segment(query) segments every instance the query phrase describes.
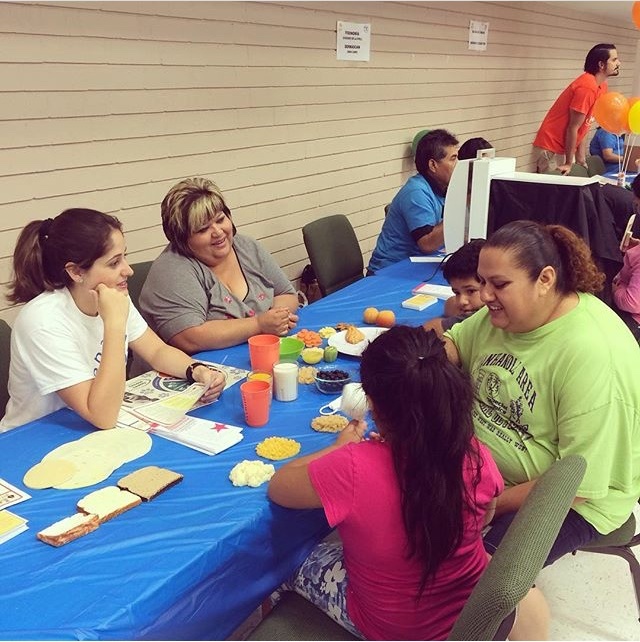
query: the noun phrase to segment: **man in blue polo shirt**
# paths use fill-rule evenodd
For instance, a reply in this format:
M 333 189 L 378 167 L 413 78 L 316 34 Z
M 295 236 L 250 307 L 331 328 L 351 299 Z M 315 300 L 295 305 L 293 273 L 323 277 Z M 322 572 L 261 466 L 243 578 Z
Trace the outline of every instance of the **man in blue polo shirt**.
M 621 171 L 625 145 L 625 138 L 624 134 L 616 134 L 603 129 L 602 127 L 598 127 L 595 134 L 590 143 L 589 150 L 590 154 L 600 156 L 603 160 L 605 164 L 605 171 L 610 172 L 614 171 L 617 172 Z
M 446 192 L 457 158 L 459 141 L 445 129 L 435 129 L 424 135 L 420 140 L 416 149 L 415 162 L 418 173 L 410 178 L 395 196 L 390 205 L 368 267 L 368 274 L 413 255 L 433 253 L 443 245 L 444 239 L 442 219 Z

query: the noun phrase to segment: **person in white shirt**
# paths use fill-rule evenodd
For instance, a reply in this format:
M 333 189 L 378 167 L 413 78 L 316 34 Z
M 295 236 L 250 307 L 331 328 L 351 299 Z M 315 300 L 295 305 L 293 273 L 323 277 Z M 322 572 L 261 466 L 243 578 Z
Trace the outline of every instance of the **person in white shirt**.
M 66 405 L 98 428 L 105 429 L 115 426 L 125 389 L 127 352 L 129 347 L 157 370 L 204 384 L 203 400 L 208 401 L 218 398 L 224 386 L 224 374 L 196 362 L 183 352 L 164 343 L 147 325 L 128 297 L 127 280 L 133 273 L 126 259 L 126 246 L 121 223 L 117 218 L 91 209 L 67 209 L 54 219 L 32 221 L 20 233 L 13 256 L 13 276 L 8 295 L 10 302 L 26 304 L 18 315 L 12 330 L 11 357 L 8 388 L 10 396 L 0 428 L 3 432 L 37 419 Z

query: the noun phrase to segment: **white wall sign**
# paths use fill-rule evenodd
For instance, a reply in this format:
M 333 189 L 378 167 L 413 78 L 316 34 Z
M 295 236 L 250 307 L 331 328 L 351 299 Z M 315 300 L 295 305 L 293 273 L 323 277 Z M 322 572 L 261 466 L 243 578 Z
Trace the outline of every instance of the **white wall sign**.
M 488 22 L 483 22 L 470 20 L 469 31 L 469 41 L 468 50 L 485 51 L 487 48 L 489 24 Z
M 339 21 L 337 23 L 337 60 L 345 60 L 370 61 L 370 24 L 363 24 Z

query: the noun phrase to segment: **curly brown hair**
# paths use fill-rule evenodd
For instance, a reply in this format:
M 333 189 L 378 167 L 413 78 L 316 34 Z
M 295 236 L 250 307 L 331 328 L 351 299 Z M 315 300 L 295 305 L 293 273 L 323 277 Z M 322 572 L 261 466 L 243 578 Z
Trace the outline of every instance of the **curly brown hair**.
M 507 224 L 493 233 L 485 244 L 485 248 L 493 247 L 510 251 L 515 258 L 517 266 L 526 270 L 532 280 L 537 279 L 542 269 L 547 266 L 553 267 L 556 273 L 556 289 L 563 294 L 571 292 L 580 292 L 596 294 L 602 290 L 605 280 L 605 276 L 594 263 L 590 249 L 583 239 L 564 226 L 552 224 L 544 225 L 535 221 L 519 220 Z

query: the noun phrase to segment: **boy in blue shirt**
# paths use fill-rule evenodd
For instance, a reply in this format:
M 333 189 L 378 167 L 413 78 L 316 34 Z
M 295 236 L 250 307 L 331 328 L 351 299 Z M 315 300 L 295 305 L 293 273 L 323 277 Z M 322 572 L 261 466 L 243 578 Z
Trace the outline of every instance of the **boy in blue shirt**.
M 624 153 L 624 134 L 620 135 L 610 132 L 599 126 L 589 146 L 589 154 L 599 156 L 604 160 L 606 172 L 620 172 Z

